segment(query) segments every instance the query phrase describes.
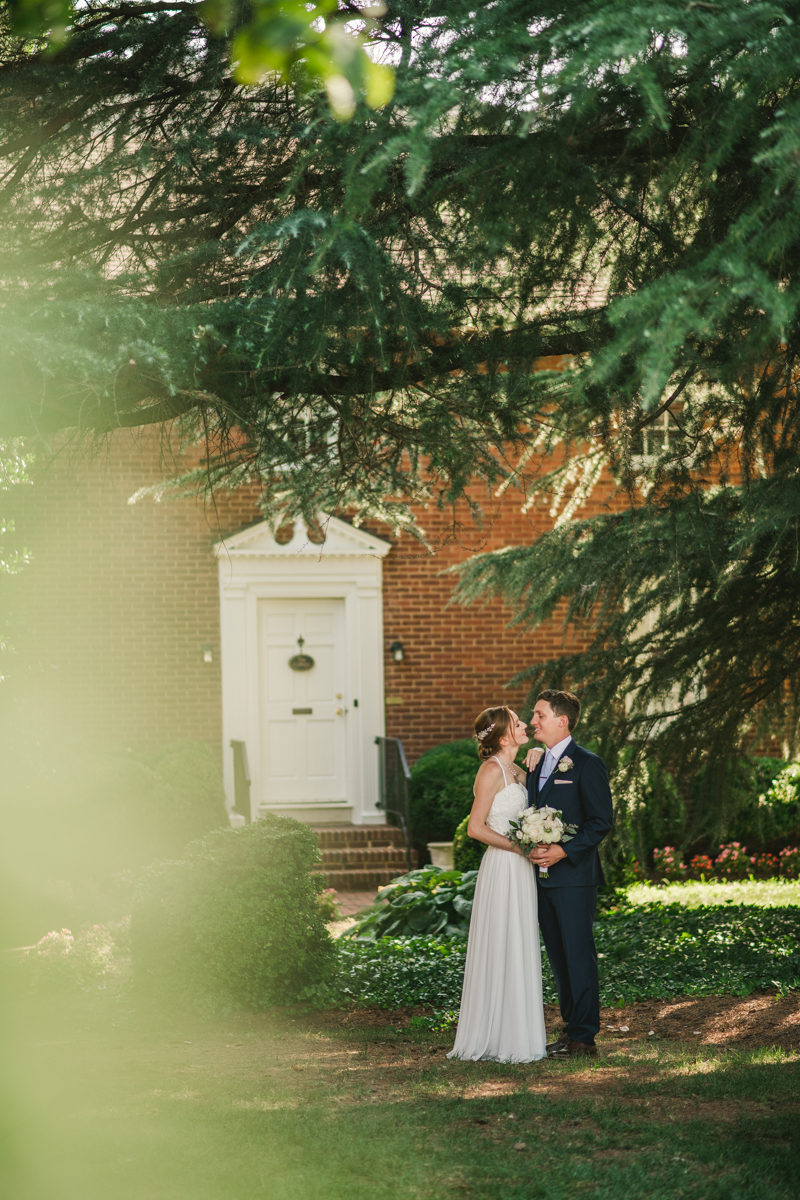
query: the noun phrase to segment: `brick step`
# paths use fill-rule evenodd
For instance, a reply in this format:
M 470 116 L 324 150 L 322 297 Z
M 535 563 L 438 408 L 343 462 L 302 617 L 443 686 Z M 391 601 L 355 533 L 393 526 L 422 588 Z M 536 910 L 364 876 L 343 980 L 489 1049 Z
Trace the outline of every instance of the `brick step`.
M 385 886 L 406 872 L 392 867 L 391 869 L 350 870 L 328 870 L 324 871 L 327 886 L 335 889 L 339 892 L 373 891 Z
M 316 827 L 312 830 L 317 836 L 321 849 L 341 849 L 361 847 L 370 848 L 397 847 L 404 848 L 405 842 L 402 830 L 396 827 L 388 826 L 358 826 Z
M 375 848 L 362 846 L 342 849 L 322 849 L 322 869 L 336 868 L 347 869 L 368 869 L 395 868 L 401 871 L 407 869 L 407 856 L 405 847 L 387 847 Z M 416 866 L 416 851 L 412 851 L 412 864 Z

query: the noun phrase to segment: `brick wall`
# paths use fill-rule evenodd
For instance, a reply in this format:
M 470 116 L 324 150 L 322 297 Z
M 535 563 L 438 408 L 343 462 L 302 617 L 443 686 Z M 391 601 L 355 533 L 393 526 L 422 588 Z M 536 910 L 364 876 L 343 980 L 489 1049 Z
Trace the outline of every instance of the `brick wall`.
M 4 703 L 17 711 L 21 720 L 50 734 L 96 738 L 147 747 L 174 739 L 195 738 L 205 741 L 219 754 L 221 735 L 218 574 L 211 547 L 220 534 L 258 519 L 254 494 L 244 490 L 231 499 L 219 498 L 215 512 L 192 498 L 158 503 L 148 496 L 131 506 L 128 498 L 139 489 L 161 480 L 174 464 L 155 431 L 142 434 L 120 433 L 89 457 L 65 446 L 53 461 L 35 467 L 35 485 L 10 492 L 16 527 L 33 557 L 30 566 L 8 583 L 6 607 L 14 650 L 5 667 Z M 203 646 L 212 646 L 213 663 L 203 662 Z
M 13 495 L 16 524 L 34 558 L 31 565 L 7 586 L 7 608 L 16 652 L 9 660 L 3 701 L 39 727 L 146 747 L 176 738 L 199 738 L 220 753 L 221 727 L 218 584 L 212 544 L 224 536 L 260 519 L 255 488 L 246 488 L 209 506 L 195 499 L 157 502 L 149 496 L 130 506 L 129 496 L 173 472 L 177 464 L 155 431 L 117 434 L 92 457 L 65 447 L 53 461 L 38 468 L 35 487 L 20 489 Z M 455 580 L 440 572 L 479 551 L 528 542 L 551 523 L 544 510 L 522 514 L 520 494 L 509 490 L 501 500 L 473 490 L 488 512 L 483 532 L 475 527 L 465 506 L 455 516 L 433 510 L 418 515 L 436 553 L 430 554 L 412 538 L 402 537 L 384 561 L 384 617 L 387 698 L 386 722 L 389 735 L 402 737 L 412 760 L 433 744 L 469 735 L 476 712 L 492 702 L 520 704 L 524 690 L 503 687 L 515 671 L 559 652 L 563 644 L 558 622 L 531 635 L 505 627 L 511 615 L 496 601 L 485 608 L 447 607 Z M 608 482 L 579 515 L 599 511 L 610 502 Z M 398 666 L 387 651 L 394 639 L 403 642 L 406 660 Z M 203 662 L 203 647 L 212 647 L 213 662 Z
M 433 510 L 420 513 L 420 523 L 436 551 L 432 555 L 410 537 L 401 538 L 384 561 L 384 620 L 387 735 L 401 737 L 412 761 L 432 745 L 471 735 L 475 716 L 491 704 L 521 705 L 528 690 L 525 685 L 509 688 L 508 681 L 526 667 L 564 652 L 563 615 L 532 633 L 508 626 L 514 614 L 499 601 L 468 607 L 450 603 L 456 577 L 441 573 L 475 554 L 512 545 L 527 545 L 553 524 L 545 508 L 522 513 L 520 492 L 509 489 L 500 500 L 475 487 L 471 496 L 482 504 L 486 515 L 483 530 L 476 529 L 464 504 L 454 525 L 453 515 Z M 578 514 L 581 518 L 607 510 L 614 489 L 608 479 Z M 405 658 L 402 664 L 395 663 L 388 648 L 395 639 L 404 644 Z

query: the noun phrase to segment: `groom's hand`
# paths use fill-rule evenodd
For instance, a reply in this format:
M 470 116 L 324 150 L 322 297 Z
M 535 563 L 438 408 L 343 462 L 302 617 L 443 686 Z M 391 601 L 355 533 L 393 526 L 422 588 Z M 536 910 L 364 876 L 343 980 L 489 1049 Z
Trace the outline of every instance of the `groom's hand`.
M 530 859 L 535 865 L 549 869 L 557 862 L 567 857 L 566 853 L 562 846 L 558 844 L 537 846 L 529 855 Z

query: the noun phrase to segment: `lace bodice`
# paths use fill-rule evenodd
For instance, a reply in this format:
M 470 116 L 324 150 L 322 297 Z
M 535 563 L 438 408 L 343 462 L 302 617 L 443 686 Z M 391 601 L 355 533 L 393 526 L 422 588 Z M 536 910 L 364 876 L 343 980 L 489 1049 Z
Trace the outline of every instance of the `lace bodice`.
M 494 831 L 504 835 L 508 832 L 510 821 L 516 819 L 518 812 L 528 806 L 528 796 L 526 787 L 520 783 L 513 782 L 505 785 L 495 796 L 486 823 Z

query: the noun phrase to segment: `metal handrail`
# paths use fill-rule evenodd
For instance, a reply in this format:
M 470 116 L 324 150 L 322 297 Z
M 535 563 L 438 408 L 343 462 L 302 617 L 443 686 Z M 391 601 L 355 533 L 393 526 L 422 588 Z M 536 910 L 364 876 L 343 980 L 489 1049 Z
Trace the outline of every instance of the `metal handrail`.
M 397 818 L 405 839 L 408 871 L 412 871 L 409 786 L 411 776 L 402 741 L 396 738 L 376 737 L 375 742 L 379 749 L 379 784 L 380 794 L 375 806 L 384 811 L 387 817 L 393 816 Z
M 231 740 L 230 745 L 233 751 L 234 765 L 234 802 L 233 811 L 242 815 L 245 819 L 246 823 L 250 823 L 252 819 L 250 798 L 251 778 L 245 741 Z

